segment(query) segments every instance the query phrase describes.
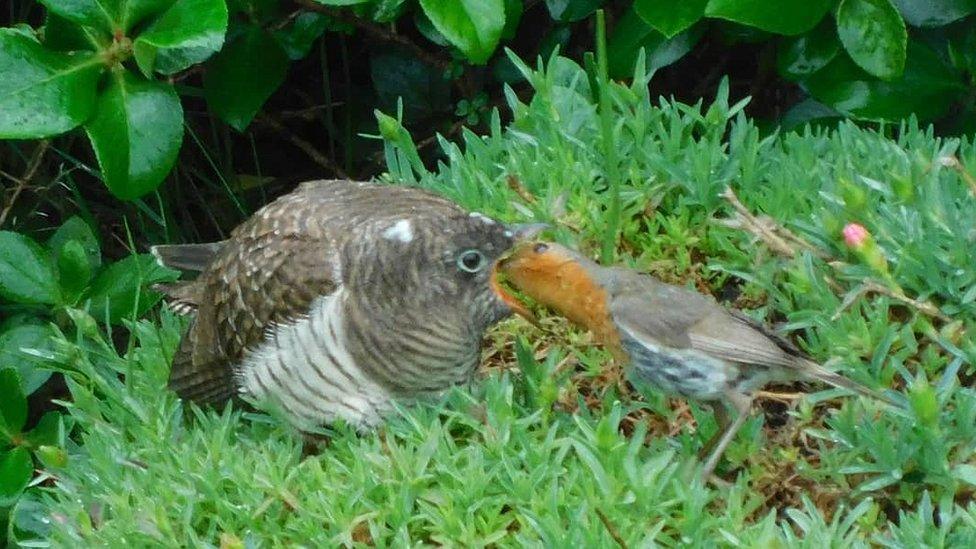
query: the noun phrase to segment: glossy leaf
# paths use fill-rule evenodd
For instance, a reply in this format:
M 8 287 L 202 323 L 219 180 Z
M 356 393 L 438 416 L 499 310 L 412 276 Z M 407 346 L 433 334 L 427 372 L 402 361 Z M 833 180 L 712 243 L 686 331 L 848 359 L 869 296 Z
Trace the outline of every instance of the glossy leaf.
M 28 442 L 34 446 L 40 446 L 44 445 L 53 446 L 64 446 L 68 429 L 66 425 L 65 417 L 60 413 L 54 411 L 50 411 L 43 414 L 33 429 L 24 436 Z
M 708 0 L 686 0 L 678 2 L 670 0 L 635 0 L 633 7 L 634 11 L 649 25 L 661 33 L 667 38 L 671 38 L 688 28 L 703 17 Z
M 18 233 L 0 230 L 0 296 L 17 303 L 34 304 L 56 304 L 61 300 L 56 275 L 50 255 L 39 245 L 31 239 Z
M 890 79 L 900 75 L 904 67 L 906 53 L 907 33 L 903 20 L 888 0 L 842 0 L 836 14 L 838 35 L 842 44 L 854 62 L 867 72 L 882 79 Z
M 484 64 L 492 55 L 500 39 L 505 23 L 504 0 L 420 0 L 420 5 L 437 30 L 465 55 L 473 64 Z
M 89 116 L 95 103 L 96 85 L 102 66 L 92 53 L 65 54 L 48 50 L 35 40 L 13 29 L 0 29 L 0 80 L 0 139 L 30 139 L 47 137 L 65 132 L 83 123 Z
M 826 18 L 822 23 L 808 33 L 786 40 L 779 49 L 777 61 L 778 69 L 782 76 L 789 79 L 798 79 L 809 75 L 819 70 L 828 64 L 837 54 L 840 49 L 840 43 L 836 35 L 834 22 Z
M 243 131 L 250 123 L 265 102 L 284 80 L 288 65 L 288 56 L 280 44 L 266 31 L 256 26 L 249 26 L 241 35 L 229 42 L 219 54 L 214 57 L 204 77 L 204 90 L 209 106 L 220 118 L 239 131 Z
M 221 48 L 227 28 L 228 18 L 227 8 L 224 0 L 179 0 L 174 4 L 144 31 L 133 43 L 133 53 L 138 64 L 143 73 L 148 76 L 154 71 L 164 74 L 173 74 L 205 60 Z
M 5 452 L 0 452 L 0 508 L 6 507 L 15 503 L 32 478 L 33 468 L 32 460 L 29 451 L 22 447 L 17 447 Z
M 98 48 L 101 38 L 107 45 L 108 41 L 107 35 L 96 32 L 92 29 L 83 27 L 48 10 L 45 17 L 45 23 L 43 29 L 43 45 L 48 49 L 62 52 L 88 50 L 94 51 Z
M 294 61 L 302 59 L 307 56 L 313 44 L 325 31 L 329 27 L 330 19 L 322 14 L 311 12 L 299 14 L 288 26 L 274 31 L 274 35 L 278 42 L 287 54 L 288 58 Z
M 775 33 L 789 35 L 801 34 L 813 28 L 834 4 L 834 0 L 783 0 L 774 2 L 767 0 L 709 0 L 705 13 L 709 17 L 721 18 Z
M 43 352 L 53 350 L 52 338 L 55 334 L 54 330 L 47 324 L 24 324 L 11 327 L 0 333 L 0 365 L 11 366 L 19 372 L 22 392 L 28 395 L 33 393 L 51 377 L 52 373 L 48 368 L 49 364 L 45 360 L 24 350 L 38 350 Z
M 522 0 L 504 0 L 505 12 L 505 22 L 501 36 L 501 40 L 508 40 L 514 37 L 516 33 L 524 11 L 524 6 Z
M 38 0 L 52 12 L 64 18 L 79 24 L 98 28 L 112 35 L 117 29 L 126 33 L 132 28 L 143 21 L 148 16 L 160 13 L 173 4 L 174 0 Z
M 557 21 L 562 22 L 573 22 L 581 20 L 593 14 L 604 2 L 604 0 L 546 0 L 546 4 L 552 18 Z
M 890 81 L 879 80 L 864 72 L 846 54 L 839 54 L 831 63 L 802 82 L 811 95 L 821 102 L 844 114 L 858 118 L 873 120 L 895 120 L 907 117 L 913 113 L 923 122 L 935 119 L 945 114 L 953 103 L 966 89 L 960 77 L 947 67 L 934 51 L 914 42 L 909 42 L 904 72 L 900 77 Z
M 59 227 L 47 242 L 47 248 L 56 254 L 67 241 L 78 241 L 84 249 L 90 264 L 93 268 L 98 267 L 101 263 L 100 249 L 98 240 L 91 228 L 80 216 L 72 216 Z
M 28 411 L 27 406 L 26 396 L 22 388 L 22 381 L 18 372 L 14 368 L 9 368 L 0 369 L 0 393 L 4 398 L 0 400 L 0 442 L 8 443 L 14 436 L 20 433 L 26 421 Z
M 154 190 L 163 180 L 174 164 L 182 142 L 183 128 L 182 108 L 171 84 L 145 80 L 131 73 L 126 72 L 114 75 L 109 85 L 101 94 L 94 115 L 85 127 L 102 171 L 103 180 L 114 195 L 122 199 L 133 199 Z
M 91 314 L 100 321 L 107 318 L 110 323 L 116 323 L 125 318 L 131 318 L 133 314 L 140 316 L 159 301 L 159 294 L 146 289 L 149 285 L 161 282 L 176 280 L 178 273 L 160 266 L 150 254 L 142 254 L 129 256 L 111 265 L 98 274 L 92 282 L 88 295 L 91 300 L 90 309 Z
M 669 39 L 646 23 L 634 10 L 628 10 L 618 22 L 608 40 L 608 72 L 612 78 L 628 78 L 632 76 L 638 53 L 643 48 L 646 54 L 645 66 L 649 72 L 668 65 L 686 55 L 702 36 L 703 31 L 700 27 L 693 27 Z
M 946 25 L 976 12 L 976 0 L 892 0 L 906 22 L 913 26 L 922 27 L 933 27 Z

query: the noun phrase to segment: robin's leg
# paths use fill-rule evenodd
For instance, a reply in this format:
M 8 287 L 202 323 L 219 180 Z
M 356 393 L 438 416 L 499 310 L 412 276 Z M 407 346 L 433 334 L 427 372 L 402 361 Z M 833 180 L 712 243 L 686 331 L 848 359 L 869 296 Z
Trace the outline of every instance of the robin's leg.
M 735 419 L 722 434 L 705 464 L 702 471 L 701 477 L 705 482 L 710 478 L 719 460 L 722 456 L 727 447 L 747 420 L 751 409 L 752 397 L 741 393 L 729 392 L 727 396 L 728 401 L 736 410 L 738 414 Z
M 727 405 L 723 402 L 713 402 L 712 408 L 717 424 L 717 429 L 715 433 L 702 447 L 698 453 L 699 460 L 704 460 L 709 456 L 723 434 L 730 426 L 732 421 Z

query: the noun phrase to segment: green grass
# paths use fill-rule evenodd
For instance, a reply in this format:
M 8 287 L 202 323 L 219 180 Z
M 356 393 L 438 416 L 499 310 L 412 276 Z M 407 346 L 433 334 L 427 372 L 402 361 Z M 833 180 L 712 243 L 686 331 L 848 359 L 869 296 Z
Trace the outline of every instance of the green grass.
M 835 129 L 763 136 L 720 91 L 709 108 L 650 101 L 642 73 L 631 87 L 612 83 L 601 108 L 592 78 L 569 60 L 558 58 L 536 71 L 523 67 L 537 94 L 526 104 L 509 95 L 514 121 L 504 129 L 496 115 L 488 136 L 465 133 L 462 144 L 443 143 L 444 161 L 432 172 L 420 165 L 408 136 L 386 120 L 388 180 L 436 189 L 472 209 L 510 220 L 544 220 L 555 225 L 554 238 L 596 253 L 604 242 L 611 188 L 619 188 L 621 213 L 616 254 L 625 264 L 726 297 L 791 334 L 817 359 L 838 358 L 837 369 L 906 403 L 903 411 L 808 384 L 778 388 L 813 392 L 788 407 L 768 399 L 732 445 L 718 471 L 735 484 L 720 490 L 694 483 L 695 453 L 716 427 L 706 407 L 667 398 L 651 388 L 620 392 L 606 377 L 607 355 L 557 318 L 546 317 L 543 332 L 512 319 L 493 332 L 484 376 L 437 402 L 404 410 L 376 433 L 360 435 L 338 426 L 327 449 L 303 458 L 301 439 L 267 415 L 230 410 L 197 412 L 163 389 L 182 323 L 169 315 L 134 325 L 132 351 L 120 358 L 92 326 L 65 336 L 58 354 L 70 379 L 76 440 L 67 465 L 20 503 L 14 525 L 46 533 L 56 546 L 319 546 L 336 544 L 609 546 L 617 535 L 629 545 L 764 547 L 976 547 L 976 346 L 971 335 L 976 327 L 976 203 L 961 173 L 940 160 L 953 156 L 964 166 L 976 166 L 976 148 L 968 140 L 938 139 L 911 124 L 871 130 L 844 123 Z M 774 253 L 747 231 L 728 225 L 733 212 L 720 193 L 730 185 L 753 214 L 767 216 L 811 245 L 791 257 Z M 844 248 L 839 230 L 850 220 L 865 225 L 887 257 L 889 279 Z M 950 321 L 927 315 L 891 296 L 858 292 L 869 281 L 935 305 Z

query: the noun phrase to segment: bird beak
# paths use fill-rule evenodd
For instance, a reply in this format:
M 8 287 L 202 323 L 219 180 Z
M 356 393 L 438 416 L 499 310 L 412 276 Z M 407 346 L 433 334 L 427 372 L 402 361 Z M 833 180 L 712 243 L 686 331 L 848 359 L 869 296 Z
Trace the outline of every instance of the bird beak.
M 499 265 L 507 259 L 507 253 L 493 266 L 490 279 L 491 287 L 498 297 L 516 314 L 522 317 L 538 328 L 542 327 L 536 318 L 526 306 L 502 286 L 498 279 L 499 271 Z M 521 223 L 506 225 L 508 229 L 517 243 L 532 239 L 550 226 L 544 223 Z
M 507 225 L 508 230 L 510 231 L 516 241 L 523 241 L 531 239 L 535 237 L 545 230 L 550 228 L 550 225 L 543 223 L 517 223 Z
M 492 269 L 490 280 L 490 286 L 497 296 L 516 314 L 522 317 L 527 321 L 536 327 L 541 329 L 541 326 L 533 313 L 527 307 L 527 306 L 506 290 L 501 284 L 498 279 L 499 270 L 497 263 Z

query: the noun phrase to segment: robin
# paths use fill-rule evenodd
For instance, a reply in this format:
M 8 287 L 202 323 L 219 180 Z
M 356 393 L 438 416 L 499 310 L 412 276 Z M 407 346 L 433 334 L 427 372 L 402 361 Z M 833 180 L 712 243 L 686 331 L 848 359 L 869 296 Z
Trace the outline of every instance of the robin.
M 709 297 L 625 268 L 601 266 L 578 253 L 558 244 L 541 243 L 519 245 L 499 266 L 514 288 L 592 332 L 599 343 L 608 347 L 618 362 L 629 365 L 637 378 L 650 383 L 669 393 L 707 402 L 724 401 L 739 414 L 733 421 L 723 406 L 713 406 L 721 429 L 702 451 L 708 458 L 702 470 L 702 478 L 709 479 L 724 451 L 748 417 L 754 392 L 770 382 L 810 378 L 891 403 L 887 398 L 864 386 L 825 369 L 810 359 L 791 343 L 766 326 L 736 310 L 723 307 Z
M 495 265 L 518 239 L 532 236 L 541 226 L 508 226 L 478 213 L 469 213 L 450 201 L 421 189 L 343 181 L 311 181 L 266 206 L 235 229 L 227 240 L 218 243 L 158 246 L 152 250 L 161 264 L 201 273 L 190 283 L 164 288 L 175 310 L 194 316 L 174 358 L 169 384 L 181 397 L 205 404 L 218 404 L 238 395 L 275 402 L 299 427 L 313 427 L 340 419 L 362 427 L 376 424 L 395 400 L 408 400 L 433 394 L 470 379 L 479 361 L 481 341 L 486 328 L 520 307 L 497 283 Z

